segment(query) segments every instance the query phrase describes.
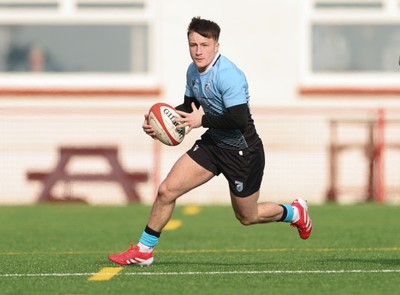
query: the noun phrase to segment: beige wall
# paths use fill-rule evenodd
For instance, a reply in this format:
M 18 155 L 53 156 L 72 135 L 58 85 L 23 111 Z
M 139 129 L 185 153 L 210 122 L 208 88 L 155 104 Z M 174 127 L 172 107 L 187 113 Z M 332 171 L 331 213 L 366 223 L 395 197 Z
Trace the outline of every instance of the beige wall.
M 289 201 L 298 196 L 303 196 L 314 203 L 324 202 L 329 179 L 328 168 L 329 120 L 333 118 L 352 118 L 366 120 L 375 117 L 377 108 L 385 108 L 391 120 L 396 121 L 400 116 L 400 104 L 397 97 L 380 96 L 360 97 L 302 97 L 297 94 L 300 83 L 301 45 L 302 39 L 301 22 L 303 9 L 300 1 L 284 0 L 255 0 L 247 1 L 217 0 L 192 1 L 182 0 L 160 1 L 157 11 L 160 22 L 158 26 L 159 38 L 157 52 L 159 57 L 160 81 L 163 92 L 160 97 L 145 98 L 109 97 L 58 97 L 54 99 L 38 97 L 0 97 L 0 157 L 1 169 L 0 204 L 33 204 L 40 188 L 39 183 L 26 181 L 26 170 L 48 170 L 54 167 L 57 160 L 57 147 L 64 145 L 118 145 L 121 159 L 127 170 L 144 170 L 152 172 L 157 158 L 154 153 L 154 142 L 142 133 L 141 127 L 143 115 L 154 102 L 162 100 L 175 105 L 181 102 L 184 92 L 185 72 L 190 60 L 187 47 L 186 28 L 192 16 L 200 16 L 214 20 L 221 25 L 221 53 L 233 60 L 246 74 L 249 81 L 252 107 L 258 130 L 265 143 L 267 161 L 261 199 L 280 202 Z M 359 200 L 363 198 L 366 175 L 365 155 L 359 151 L 353 151 L 341 159 L 341 183 L 355 187 L 355 191 L 344 195 L 345 200 Z M 126 199 L 118 186 L 94 183 L 73 184 L 72 193 L 84 197 L 92 204 L 123 204 Z M 183 203 L 229 203 L 228 190 L 225 180 L 221 176 L 214 179 L 207 185 L 191 192 L 179 201 Z M 196 130 L 186 138 L 183 144 L 174 148 L 162 146 L 159 176 L 164 178 L 174 161 L 191 146 L 202 130 Z M 386 180 L 392 186 L 400 186 L 399 151 L 389 150 L 386 159 Z M 86 159 L 73 164 L 71 169 L 75 171 L 106 171 L 107 167 L 101 161 Z M 145 202 L 150 203 L 154 195 L 153 178 L 139 186 Z M 352 128 L 345 135 L 345 139 L 365 143 L 364 130 Z M 400 143 L 400 125 L 391 124 L 386 136 L 387 141 Z M 399 200 L 397 190 L 389 194 L 394 201 Z M 62 194 L 65 187 L 59 185 L 55 193 Z
M 195 130 L 187 136 L 182 144 L 176 147 L 168 147 L 160 144 L 160 154 L 155 153 L 155 142 L 143 133 L 141 127 L 143 116 L 147 108 L 158 99 L 135 101 L 120 99 L 70 99 L 60 98 L 54 103 L 39 99 L 24 102 L 19 98 L 19 105 L 15 106 L 15 101 L 9 99 L 11 107 L 3 107 L 0 111 L 1 154 L 0 187 L 0 204 L 30 204 L 35 202 L 41 187 L 38 182 L 26 180 L 27 170 L 46 171 L 52 170 L 58 162 L 58 147 L 63 146 L 89 146 L 114 145 L 118 147 L 120 160 L 124 168 L 129 172 L 142 171 L 149 173 L 149 181 L 138 186 L 143 202 L 150 203 L 154 196 L 155 187 L 153 169 L 159 159 L 159 169 L 156 176 L 163 179 L 179 156 L 187 150 L 204 130 L 199 129 Z M 315 204 L 324 202 L 329 184 L 329 166 L 330 118 L 361 121 L 339 131 L 339 143 L 364 144 L 368 141 L 368 130 L 364 122 L 376 119 L 376 108 L 284 107 L 254 107 L 253 111 L 258 131 L 264 142 L 266 154 L 266 166 L 264 180 L 261 190 L 261 200 L 266 201 L 287 202 L 298 196 L 302 196 Z M 339 201 L 344 202 L 365 200 L 368 166 L 365 150 L 356 147 L 343 154 L 338 161 L 340 172 L 338 178 L 339 188 L 353 188 L 338 196 Z M 73 183 L 69 187 L 60 182 L 52 193 L 59 197 L 70 193 L 76 197 L 80 197 L 93 204 L 123 204 L 127 201 L 119 185 L 94 182 Z M 228 188 L 223 176 L 219 176 L 203 187 L 194 190 L 182 198 L 178 203 L 220 204 L 229 203 Z M 387 194 L 390 202 L 398 202 L 400 172 L 398 168 L 400 164 L 400 148 L 386 150 L 385 175 L 388 186 L 397 188 Z M 68 173 L 109 173 L 109 167 L 105 161 L 98 158 L 77 158 L 68 165 Z M 387 143 L 400 143 L 400 133 L 399 110 L 387 110 L 388 119 L 396 123 L 390 123 L 384 131 Z

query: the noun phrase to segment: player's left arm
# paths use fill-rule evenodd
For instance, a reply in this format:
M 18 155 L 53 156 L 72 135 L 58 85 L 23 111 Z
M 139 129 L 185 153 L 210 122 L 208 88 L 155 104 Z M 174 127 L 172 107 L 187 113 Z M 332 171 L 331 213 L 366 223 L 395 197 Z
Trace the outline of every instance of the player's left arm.
M 236 105 L 228 108 L 226 113 L 222 115 L 217 115 L 207 114 L 203 115 L 202 120 L 202 126 L 207 128 L 224 129 L 243 129 L 247 126 L 248 112 L 248 107 L 247 103 L 244 104 Z
M 181 123 L 180 127 L 188 127 L 186 133 L 186 134 L 190 132 L 193 128 L 197 128 L 202 126 L 207 128 L 226 129 L 243 129 L 247 126 L 248 112 L 248 104 L 243 104 L 239 105 L 228 108 L 226 113 L 222 115 L 217 115 L 205 114 L 202 107 L 197 108 L 193 102 L 192 105 L 192 109 L 193 111 L 189 113 L 177 110 L 177 112 L 182 118 L 176 118 L 175 121 Z

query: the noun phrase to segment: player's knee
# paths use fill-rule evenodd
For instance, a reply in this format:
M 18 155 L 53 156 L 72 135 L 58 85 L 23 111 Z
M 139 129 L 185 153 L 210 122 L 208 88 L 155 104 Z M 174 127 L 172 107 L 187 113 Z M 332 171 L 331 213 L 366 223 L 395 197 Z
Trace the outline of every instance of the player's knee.
M 255 223 L 253 218 L 249 217 L 250 216 L 245 216 L 240 214 L 236 214 L 236 217 L 237 219 L 242 225 L 247 226 L 251 225 Z
M 173 190 L 171 190 L 167 183 L 163 182 L 158 188 L 157 197 L 158 200 L 167 203 L 172 202 L 176 200 L 177 196 L 175 195 Z

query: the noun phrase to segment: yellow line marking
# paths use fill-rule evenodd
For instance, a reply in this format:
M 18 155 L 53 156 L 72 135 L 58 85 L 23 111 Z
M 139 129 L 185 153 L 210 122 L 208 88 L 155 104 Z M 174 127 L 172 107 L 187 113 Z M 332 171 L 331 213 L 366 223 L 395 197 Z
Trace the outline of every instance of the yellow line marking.
M 200 213 L 201 209 L 201 207 L 199 206 L 186 206 L 183 210 L 183 214 L 186 215 L 196 215 Z
M 107 268 L 103 268 L 97 273 L 88 279 L 88 281 L 105 281 L 109 280 L 117 274 L 124 268 L 121 267 L 105 267 Z
M 182 225 L 182 221 L 180 220 L 175 219 L 171 219 L 166 225 L 163 230 L 176 230 L 178 228 Z

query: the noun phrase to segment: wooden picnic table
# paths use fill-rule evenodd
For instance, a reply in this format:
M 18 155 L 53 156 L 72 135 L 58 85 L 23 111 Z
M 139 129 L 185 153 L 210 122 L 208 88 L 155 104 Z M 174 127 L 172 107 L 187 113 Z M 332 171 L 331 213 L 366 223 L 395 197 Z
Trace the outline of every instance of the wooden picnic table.
M 58 162 L 52 171 L 27 171 L 27 180 L 41 181 L 42 185 L 42 189 L 39 194 L 37 201 L 42 202 L 56 201 L 61 199 L 53 195 L 52 190 L 58 182 L 70 183 L 73 182 L 116 182 L 121 186 L 126 196 L 128 202 L 140 202 L 141 198 L 137 189 L 137 185 L 141 182 L 146 182 L 148 179 L 148 172 L 128 172 L 124 170 L 118 158 L 118 148 L 114 146 L 93 146 L 87 147 L 63 146 L 59 148 L 59 155 Z M 77 173 L 71 174 L 67 172 L 67 165 L 72 158 L 79 157 L 94 157 L 92 156 L 103 158 L 107 161 L 111 168 L 110 173 Z

